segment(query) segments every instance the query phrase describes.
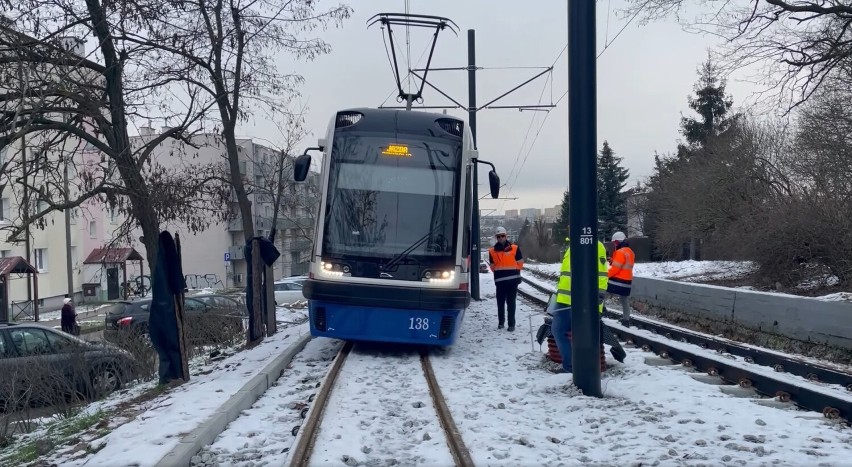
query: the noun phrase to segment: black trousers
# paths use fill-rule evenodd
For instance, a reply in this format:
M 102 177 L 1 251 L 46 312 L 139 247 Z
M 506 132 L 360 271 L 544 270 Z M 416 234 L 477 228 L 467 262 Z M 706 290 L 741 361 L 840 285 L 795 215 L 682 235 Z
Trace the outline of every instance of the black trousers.
M 515 327 L 515 322 L 516 300 L 518 284 L 516 280 L 508 280 L 504 281 L 496 282 L 496 295 L 498 311 L 498 323 L 502 325 L 505 321 L 505 312 L 508 307 L 508 326 Z

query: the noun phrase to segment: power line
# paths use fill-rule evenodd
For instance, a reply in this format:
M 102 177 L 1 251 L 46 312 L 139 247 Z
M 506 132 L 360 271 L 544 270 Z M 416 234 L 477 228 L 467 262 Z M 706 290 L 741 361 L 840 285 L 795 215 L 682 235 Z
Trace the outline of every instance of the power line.
M 638 16 L 644 9 L 648 4 L 651 0 L 646 0 L 646 2 L 638 8 L 625 24 L 622 27 L 617 34 L 613 37 L 612 41 L 607 42 L 596 58 L 600 58 L 603 53 L 611 46 L 626 29 Z
M 511 170 L 510 171 L 507 180 L 511 179 L 518 161 L 523 153 L 524 147 L 528 138 L 535 121 L 536 113 L 533 113 L 523 141 Z M 567 42 L 557 55 L 550 66 L 551 70 L 567 50 L 568 46 Z M 542 89 L 537 105 L 540 105 L 543 99 L 544 94 L 547 88 L 547 82 L 546 82 Z M 552 92 L 553 74 L 552 70 L 548 78 L 551 83 L 551 102 L 552 100 Z M 547 113 L 549 113 L 548 109 Z

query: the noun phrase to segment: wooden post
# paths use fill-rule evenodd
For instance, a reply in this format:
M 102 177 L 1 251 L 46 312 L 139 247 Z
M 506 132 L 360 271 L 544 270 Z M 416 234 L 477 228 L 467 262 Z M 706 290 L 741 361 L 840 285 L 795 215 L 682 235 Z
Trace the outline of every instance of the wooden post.
M 276 309 L 276 305 L 274 296 L 273 277 L 273 266 L 264 266 L 265 274 L 265 280 L 267 287 L 265 291 L 266 301 L 267 322 L 266 323 L 266 336 L 272 336 L 277 332 Z
M 252 250 L 252 281 L 251 285 L 253 293 L 253 311 L 254 325 L 253 332 L 249 332 L 249 344 L 253 345 L 260 342 L 264 336 L 261 309 L 262 304 L 261 299 L 261 276 L 263 273 L 263 266 L 261 262 L 259 249 L 260 249 L 259 243 L 255 237 L 251 240 Z M 250 340 L 253 333 L 258 338 L 254 341 Z
M 186 344 L 186 340 L 184 324 L 184 290 L 178 290 L 174 295 L 174 299 L 175 309 L 181 365 L 181 370 L 184 382 L 190 381 L 190 375 L 188 365 L 188 350 Z M 182 272 L 182 261 L 181 248 L 179 234 L 175 233 L 175 240 L 179 270 Z M 163 254 L 161 251 L 159 254 Z M 166 277 L 164 280 L 168 280 Z
M 122 285 L 124 300 L 128 300 L 129 296 L 129 285 L 127 279 L 127 266 L 126 260 L 122 263 L 123 279 Z
M 34 315 L 34 321 L 37 322 L 39 321 L 38 296 L 39 296 L 38 287 L 38 273 L 31 273 L 33 288 L 33 294 L 32 303 Z

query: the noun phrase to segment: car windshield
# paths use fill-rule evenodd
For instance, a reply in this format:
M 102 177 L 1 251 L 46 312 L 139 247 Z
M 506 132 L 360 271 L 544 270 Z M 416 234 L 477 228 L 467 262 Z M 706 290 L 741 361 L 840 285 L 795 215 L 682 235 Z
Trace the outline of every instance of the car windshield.
M 461 144 L 435 138 L 406 138 L 402 136 L 376 136 L 372 134 L 343 133 L 335 135 L 331 157 L 328 194 L 322 250 L 325 255 L 390 259 L 414 245 L 408 256 L 441 258 L 451 256 L 455 249 L 455 230 L 457 225 L 456 200 L 458 189 L 458 172 L 461 159 Z

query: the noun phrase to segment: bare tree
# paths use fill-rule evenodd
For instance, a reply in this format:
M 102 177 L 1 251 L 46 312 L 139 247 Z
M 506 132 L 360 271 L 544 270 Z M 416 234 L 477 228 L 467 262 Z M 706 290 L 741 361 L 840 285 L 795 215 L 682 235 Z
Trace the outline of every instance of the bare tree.
M 122 5 L 91 0 L 84 2 L 68 2 L 61 0 L 25 0 L 13 2 L 1 0 L 7 7 L 7 16 L 20 32 L 4 26 L 0 35 L 0 66 L 22 71 L 6 74 L 0 94 L 0 146 L 18 152 L 14 181 L 37 201 L 32 213 L 8 228 L 11 239 L 17 239 L 29 223 L 42 223 L 51 212 L 77 208 L 93 201 L 104 203 L 128 216 L 128 225 L 136 224 L 141 229 L 149 263 L 155 264 L 161 222 L 175 220 L 197 229 L 205 227 L 207 215 L 188 209 L 187 200 L 198 201 L 223 190 L 207 186 L 215 177 L 211 167 L 180 173 L 151 159 L 155 149 L 168 140 L 179 139 L 191 144 L 191 138 L 209 107 L 197 99 L 198 91 L 187 86 L 182 112 L 163 112 L 173 106 L 171 98 L 162 95 L 163 90 L 172 87 L 169 77 L 152 77 L 145 71 L 159 58 L 151 49 L 121 40 L 124 29 L 135 29 L 153 12 L 145 5 Z M 133 120 L 159 119 L 164 117 L 174 125 L 155 137 L 134 143 L 128 131 Z M 83 41 L 96 39 L 98 46 L 87 58 L 62 43 L 70 37 Z M 65 187 L 65 171 L 69 164 L 76 175 L 73 190 Z M 24 210 L 32 205 L 27 195 L 23 201 Z
M 810 98 L 823 85 L 836 79 L 849 83 L 852 58 L 852 5 L 835 0 L 751 0 L 747 2 L 734 2 L 727 0 L 630 0 L 626 14 L 641 16 L 647 21 L 674 17 L 686 27 L 720 37 L 726 42 L 718 56 L 729 70 L 752 65 L 761 65 L 761 81 L 771 80 L 767 93 L 784 101 L 788 109 L 795 108 Z
M 321 39 L 302 37 L 330 23 L 338 24 L 350 15 L 351 9 L 340 4 L 325 11 L 317 11 L 316 3 L 310 0 L 291 0 L 282 2 L 270 0 L 178 0 L 162 2 L 160 7 L 165 14 L 154 16 L 140 32 L 124 31 L 124 40 L 156 49 L 168 59 L 149 70 L 150 74 L 175 82 L 187 83 L 194 92 L 201 92 L 214 102 L 218 112 L 216 125 L 225 142 L 231 181 L 238 201 L 243 229 L 247 238 L 254 234 L 251 204 L 240 171 L 236 130 L 239 123 L 247 120 L 253 111 L 263 111 L 274 121 L 283 116 L 289 116 L 289 104 L 303 78 L 299 74 L 282 72 L 275 62 L 277 52 L 284 52 L 309 60 L 330 51 L 330 46 Z M 151 41 L 153 35 L 168 40 Z
M 167 0 L 150 6 L 158 13 L 148 15 L 143 29 L 122 31 L 122 39 L 156 51 L 162 60 L 148 70 L 150 75 L 178 83 L 186 83 L 190 93 L 201 93 L 211 100 L 218 111 L 218 117 L 213 120 L 225 143 L 230 181 L 239 206 L 240 220 L 246 241 L 255 236 L 254 218 L 246 184 L 240 169 L 240 157 L 236 134 L 238 125 L 246 120 L 256 111 L 264 112 L 273 121 L 286 114 L 290 102 L 303 78 L 299 74 L 282 72 L 276 64 L 276 53 L 284 52 L 309 60 L 330 51 L 330 46 L 321 39 L 304 37 L 318 28 L 339 23 L 349 17 L 351 10 L 342 4 L 319 12 L 314 0 Z M 261 265 L 254 261 L 251 289 L 256 308 L 259 308 Z

